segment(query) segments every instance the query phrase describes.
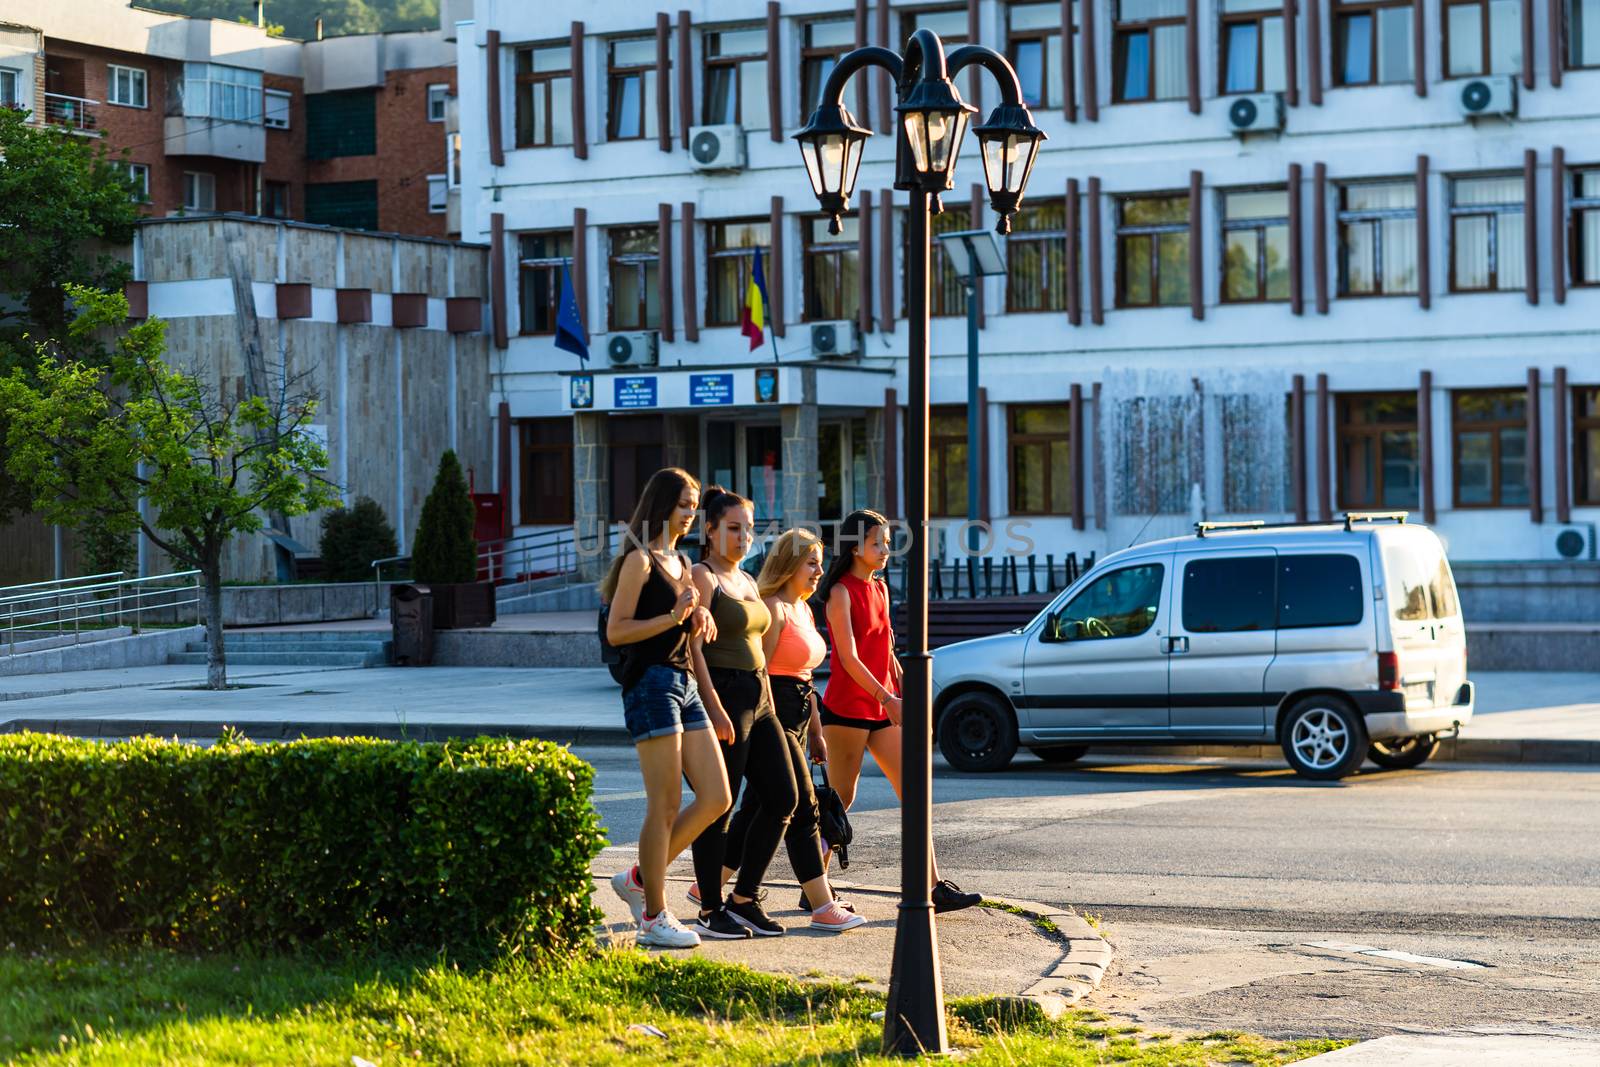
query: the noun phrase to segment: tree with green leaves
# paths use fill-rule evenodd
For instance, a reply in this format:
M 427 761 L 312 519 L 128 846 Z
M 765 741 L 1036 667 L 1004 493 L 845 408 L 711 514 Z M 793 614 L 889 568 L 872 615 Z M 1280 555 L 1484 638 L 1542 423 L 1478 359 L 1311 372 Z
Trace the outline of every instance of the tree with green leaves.
M 173 369 L 163 361 L 165 323 L 153 318 L 126 329 L 110 347 L 105 364 L 41 357 L 33 376 L 17 370 L 0 381 L 0 416 L 7 421 L 4 462 L 10 474 L 31 491 L 33 507 L 49 521 L 68 526 L 100 525 L 110 532 L 140 532 L 177 561 L 200 571 L 203 583 L 208 652 L 207 688 L 227 688 L 221 602 L 223 554 L 234 538 L 263 529 L 265 513 L 302 514 L 337 504 L 337 489 L 314 473 L 328 465 L 324 448 L 305 430 L 317 412 L 314 398 L 290 395 L 287 384 L 278 397 L 226 398 L 206 388 L 196 376 Z M 67 328 L 67 350 L 125 326 L 128 308 L 124 296 L 70 285 L 66 289 L 78 312 Z
M 373 577 L 372 563 L 377 560 L 393 558 L 398 552 L 395 530 L 378 504 L 369 497 L 361 496 L 348 508 L 340 508 L 326 512 L 321 521 L 320 553 L 324 566 L 324 579 L 333 582 L 365 581 Z
M 477 548 L 474 532 L 474 508 L 460 464 L 454 450 L 447 450 L 442 455 L 433 486 L 424 502 L 412 549 L 413 573 L 415 580 L 422 583 L 470 583 L 477 579 Z

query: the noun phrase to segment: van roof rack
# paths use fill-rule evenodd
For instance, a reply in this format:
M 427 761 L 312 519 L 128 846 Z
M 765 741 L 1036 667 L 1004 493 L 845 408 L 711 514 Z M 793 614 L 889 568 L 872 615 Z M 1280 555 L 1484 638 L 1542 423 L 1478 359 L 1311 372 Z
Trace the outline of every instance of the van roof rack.
M 1255 519 L 1253 520 L 1216 521 L 1204 521 L 1195 523 L 1194 527 L 1197 537 L 1203 538 L 1209 533 L 1215 531 L 1250 529 L 1259 529 L 1267 526 L 1265 520 Z
M 1344 516 L 1344 527 L 1347 532 L 1352 530 L 1354 522 L 1368 522 L 1391 521 L 1403 526 L 1407 521 L 1409 516 L 1409 511 L 1403 510 L 1394 511 L 1347 511 Z

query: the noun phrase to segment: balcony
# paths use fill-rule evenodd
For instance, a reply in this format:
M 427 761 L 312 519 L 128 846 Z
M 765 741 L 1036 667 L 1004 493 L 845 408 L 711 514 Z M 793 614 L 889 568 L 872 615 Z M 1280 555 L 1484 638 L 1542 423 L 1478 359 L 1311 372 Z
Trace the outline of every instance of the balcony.
M 168 156 L 203 156 L 255 163 L 265 162 L 265 128 L 260 124 L 212 119 L 204 116 L 168 115 L 164 120 L 165 151 Z
M 64 127 L 78 133 L 97 134 L 96 109 L 101 105 L 98 101 L 57 93 L 45 92 L 44 97 L 44 117 L 47 124 Z
M 262 82 L 260 72 L 214 64 L 185 62 L 183 76 L 173 83 L 164 121 L 164 139 L 168 156 L 201 156 L 255 163 L 264 163 L 266 142 L 262 110 Z

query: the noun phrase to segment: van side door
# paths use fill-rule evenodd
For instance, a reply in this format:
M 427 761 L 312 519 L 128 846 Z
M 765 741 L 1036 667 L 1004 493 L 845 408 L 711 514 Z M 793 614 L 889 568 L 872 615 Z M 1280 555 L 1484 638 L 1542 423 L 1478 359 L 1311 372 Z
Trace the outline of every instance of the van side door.
M 1264 734 L 1268 720 L 1264 682 L 1276 651 L 1275 614 L 1277 553 L 1269 548 L 1223 552 L 1178 553 L 1170 634 L 1162 643 L 1169 660 L 1169 696 L 1172 734 L 1179 736 L 1256 738 Z
M 1287 692 L 1312 688 L 1351 692 L 1372 689 L 1376 683 L 1377 623 L 1371 603 L 1374 582 L 1367 547 L 1353 545 L 1348 549 L 1325 548 L 1281 549 L 1279 553 L 1277 654 L 1267 676 L 1268 698 L 1276 705 Z

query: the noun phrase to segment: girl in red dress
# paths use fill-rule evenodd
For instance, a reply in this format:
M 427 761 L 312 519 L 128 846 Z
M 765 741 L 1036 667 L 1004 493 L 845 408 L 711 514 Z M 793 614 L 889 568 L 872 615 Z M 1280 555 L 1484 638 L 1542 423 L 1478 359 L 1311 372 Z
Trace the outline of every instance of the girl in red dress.
M 820 717 L 830 766 L 829 781 L 847 808 L 853 805 L 864 754 L 869 752 L 899 798 L 902 778 L 901 697 L 901 667 L 895 656 L 887 585 L 880 573 L 889 559 L 888 520 L 876 511 L 860 510 L 849 514 L 840 526 L 837 552 L 819 591 L 826 603 L 831 648 L 829 676 Z M 937 912 L 948 912 L 978 904 L 982 895 L 962 892 L 953 882 L 939 878 L 935 863 L 932 896 Z

